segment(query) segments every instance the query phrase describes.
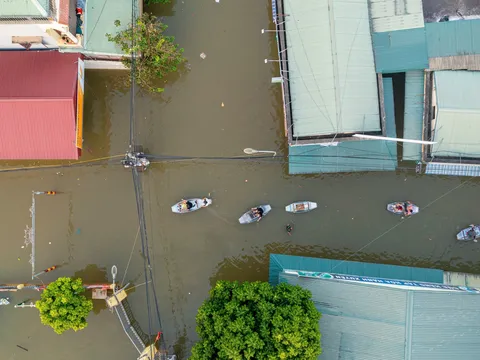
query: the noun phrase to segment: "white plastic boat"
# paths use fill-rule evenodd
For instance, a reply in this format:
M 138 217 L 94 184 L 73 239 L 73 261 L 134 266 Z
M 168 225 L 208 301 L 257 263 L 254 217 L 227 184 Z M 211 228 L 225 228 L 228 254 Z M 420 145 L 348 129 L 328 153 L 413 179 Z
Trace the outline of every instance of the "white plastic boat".
M 285 209 L 287 212 L 296 213 L 305 213 L 317 208 L 317 203 L 308 201 L 301 201 L 299 202 L 295 202 L 291 204 L 286 206 Z
M 242 224 L 247 224 L 255 222 L 257 222 L 261 219 L 257 215 L 256 216 L 251 208 L 250 210 L 243 214 L 239 219 L 239 223 Z M 269 205 L 260 205 L 255 208 L 260 208 L 264 211 L 262 217 L 265 217 L 271 210 L 271 206 Z
M 208 198 L 202 198 L 204 199 L 197 198 L 193 198 L 191 199 L 183 200 L 177 203 L 171 207 L 172 211 L 172 212 L 181 214 L 193 212 L 202 208 L 208 207 L 208 206 L 212 204 L 212 200 Z M 188 208 L 188 204 L 192 205 L 191 206 L 190 209 Z
M 473 227 L 471 226 L 460 231 L 457 235 L 457 240 L 464 241 L 472 241 L 472 240 L 476 242 L 479 241 L 476 239 L 480 238 L 480 225 L 474 225 Z
M 419 207 L 409 201 L 405 201 L 401 202 L 396 202 L 387 204 L 387 211 L 388 211 L 394 214 L 399 215 L 408 216 L 416 214 L 419 212 Z M 411 206 L 411 213 L 409 214 L 406 213 L 406 209 Z

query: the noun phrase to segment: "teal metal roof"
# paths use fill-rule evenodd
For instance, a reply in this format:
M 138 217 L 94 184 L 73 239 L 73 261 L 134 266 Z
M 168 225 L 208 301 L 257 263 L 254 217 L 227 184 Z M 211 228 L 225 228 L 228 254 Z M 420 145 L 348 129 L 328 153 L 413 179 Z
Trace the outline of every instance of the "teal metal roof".
M 131 22 L 132 16 L 132 1 L 138 0 L 117 0 L 113 1 L 105 0 L 86 0 L 84 31 L 85 35 L 84 44 L 84 53 L 89 54 L 123 55 L 121 49 L 113 43 L 109 42 L 105 34 L 110 32 L 113 36 L 117 32 L 126 29 Z M 117 28 L 114 24 L 116 20 L 120 21 L 122 26 Z
M 285 269 L 318 272 L 328 272 L 342 274 L 384 278 L 435 283 L 443 283 L 443 270 L 390 265 L 378 264 L 361 262 L 334 260 L 328 259 L 296 256 L 277 254 L 270 254 L 269 271 L 269 282 L 274 285 L 278 283 L 279 275 Z
M 480 18 L 473 20 L 464 20 L 443 22 L 427 23 L 425 26 L 426 30 L 428 54 L 428 58 L 464 55 L 480 54 L 480 38 L 478 35 L 480 32 Z
M 50 9 L 49 0 L 14 0 L 16 1 L 8 0 L 0 0 L 0 17 L 23 17 L 27 16 L 36 17 L 48 17 L 50 14 Z
M 403 137 L 406 139 L 422 140 L 424 101 L 424 70 L 406 72 L 405 79 L 405 94 L 404 117 L 404 133 Z M 417 161 L 421 159 L 422 148 L 422 144 L 407 143 L 403 143 L 403 160 L 412 160 Z
M 376 71 L 379 73 L 392 73 L 403 72 L 413 70 L 419 70 L 428 68 L 427 43 L 426 44 L 425 27 L 413 29 L 378 33 L 372 33 L 372 39 L 374 48 Z
M 396 169 L 397 165 L 397 152 L 396 143 L 392 142 L 377 140 L 364 140 L 360 141 L 350 141 L 339 143 L 335 146 L 310 145 L 308 146 L 289 146 L 289 174 L 295 174 L 346 172 L 379 171 L 392 171 Z M 391 78 L 383 78 L 385 112 L 386 114 L 386 134 L 390 137 L 396 137 L 394 104 L 393 97 L 393 87 Z
M 478 101 L 478 94 L 480 94 L 480 72 L 472 71 L 435 71 L 434 76 L 436 95 L 436 104 L 437 112 L 435 121 L 434 140 L 438 143 L 433 146 L 432 153 L 436 156 L 461 157 L 480 157 L 480 143 L 477 136 L 480 132 L 480 101 Z
M 424 21 L 422 0 L 369 0 L 370 12 L 370 16 L 372 20 L 372 26 L 373 32 L 385 32 L 424 27 Z
M 292 103 L 293 137 L 326 135 L 362 131 L 380 131 L 378 103 L 378 94 L 370 32 L 367 0 L 354 1 L 348 0 L 319 0 L 315 1 L 295 0 L 283 0 L 285 13 L 289 15 L 285 19 L 286 38 L 288 46 L 289 81 Z
M 306 278 L 280 272 L 278 281 L 300 286 L 312 292 L 312 298 L 316 307 L 323 314 L 319 323 L 322 334 L 322 352 L 318 360 L 348 359 L 353 360 L 447 360 L 455 359 L 470 360 L 477 360 L 480 348 L 480 295 L 466 292 L 443 292 L 431 290 L 411 290 L 387 287 L 370 284 L 334 280 Z

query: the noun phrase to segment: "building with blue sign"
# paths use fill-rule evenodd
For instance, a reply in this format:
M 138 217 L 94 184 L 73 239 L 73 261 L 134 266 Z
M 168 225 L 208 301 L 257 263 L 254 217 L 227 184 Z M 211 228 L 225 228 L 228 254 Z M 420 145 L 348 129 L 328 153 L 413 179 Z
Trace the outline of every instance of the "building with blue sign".
M 445 93 L 470 94 L 478 93 L 478 76 L 480 68 L 480 43 L 475 36 L 480 32 L 480 18 L 473 16 L 463 16 L 457 9 L 443 8 L 439 9 L 431 2 L 419 0 L 358 0 L 354 1 L 338 0 L 332 1 L 272 0 L 273 21 L 276 29 L 285 118 L 285 124 L 289 153 L 289 174 L 297 174 L 372 171 L 395 171 L 399 160 L 425 164 L 425 174 L 480 176 L 480 153 L 472 137 L 480 132 L 480 112 L 476 102 L 467 97 L 454 106 L 446 100 Z M 404 129 L 399 135 L 406 139 L 435 141 L 435 145 L 423 145 L 415 143 L 402 143 L 401 153 L 397 154 L 397 142 L 359 139 L 355 134 L 397 138 L 397 129 Z M 444 72 L 464 74 L 443 75 Z
M 339 359 L 360 360 L 430 360 L 448 360 L 452 359 L 473 360 L 479 359 L 480 347 L 480 283 L 475 276 L 447 273 L 441 270 L 417 268 L 272 254 L 270 254 L 269 281 L 273 285 L 284 282 L 311 290 L 314 303 L 322 315 L 320 322 L 323 352 L 318 360 L 335 360 Z M 452 284 L 451 279 L 457 280 Z

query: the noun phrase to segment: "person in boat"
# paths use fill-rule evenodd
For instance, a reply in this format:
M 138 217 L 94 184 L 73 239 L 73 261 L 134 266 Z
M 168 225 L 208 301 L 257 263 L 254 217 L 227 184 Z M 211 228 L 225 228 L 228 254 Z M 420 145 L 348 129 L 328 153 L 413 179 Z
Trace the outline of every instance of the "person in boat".
M 291 234 L 293 230 L 293 226 L 291 224 L 287 224 L 286 226 L 286 230 L 289 235 L 291 235 Z
M 397 203 L 395 206 L 395 210 L 398 212 L 404 212 L 405 210 L 404 204 L 400 203 Z
M 193 206 L 192 202 L 191 202 L 187 200 L 183 200 L 182 205 L 184 205 L 185 206 L 187 210 L 191 210 L 193 207 Z
M 252 208 L 253 212 L 253 215 L 258 218 L 258 221 L 262 219 L 263 215 L 263 211 L 264 212 L 262 208 L 260 207 L 256 207 L 258 208 Z
M 477 242 L 477 237 L 476 229 L 474 224 L 472 224 L 471 223 L 470 228 L 467 232 L 467 239 L 470 240 L 474 240 L 472 241 Z
M 406 217 L 407 216 L 408 216 L 412 214 L 413 212 L 413 204 L 409 201 L 408 201 L 404 204 L 405 212 L 404 211 Z
M 208 205 L 208 201 L 207 198 L 204 198 L 202 199 L 203 207 L 206 207 Z

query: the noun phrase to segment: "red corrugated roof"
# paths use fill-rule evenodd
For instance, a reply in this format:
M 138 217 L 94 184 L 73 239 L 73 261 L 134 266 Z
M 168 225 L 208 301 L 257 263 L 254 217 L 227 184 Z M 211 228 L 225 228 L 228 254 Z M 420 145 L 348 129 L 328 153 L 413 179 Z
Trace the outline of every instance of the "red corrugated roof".
M 78 151 L 75 144 L 76 135 L 75 131 L 76 123 L 76 90 L 77 82 L 78 54 L 64 54 L 48 51 L 5 51 L 0 53 L 0 159 L 78 159 Z
M 60 0 L 59 3 L 59 21 L 58 21 L 60 24 L 69 25 L 70 1 L 71 0 Z

